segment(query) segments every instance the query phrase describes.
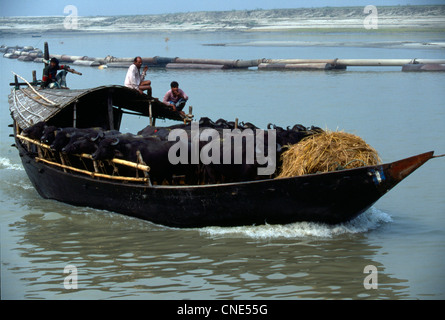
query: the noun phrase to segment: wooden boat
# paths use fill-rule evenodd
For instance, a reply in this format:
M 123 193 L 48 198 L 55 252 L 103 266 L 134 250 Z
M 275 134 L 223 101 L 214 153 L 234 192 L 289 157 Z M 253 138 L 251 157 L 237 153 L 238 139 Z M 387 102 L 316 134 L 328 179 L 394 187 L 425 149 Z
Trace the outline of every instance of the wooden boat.
M 183 117 L 167 108 L 157 100 L 141 95 L 137 91 L 120 86 L 105 86 L 86 90 L 64 90 L 48 89 L 35 91 L 32 87 L 13 89 L 9 98 L 11 114 L 14 121 L 14 134 L 17 148 L 27 174 L 34 187 L 43 198 L 53 199 L 77 206 L 84 206 L 107 210 L 150 221 L 157 224 L 175 227 L 231 226 L 261 224 L 282 224 L 304 221 L 334 224 L 349 221 L 365 211 L 403 179 L 434 156 L 432 151 L 387 164 L 287 178 L 204 185 L 151 185 L 145 164 L 127 162 L 116 159 L 98 164 L 87 155 L 71 156 L 53 153 L 47 146 L 22 135 L 22 131 L 33 124 L 43 120 L 62 127 L 69 126 L 84 128 L 97 126 L 108 129 L 118 129 L 124 112 L 154 118 L 165 118 L 183 121 Z M 115 175 L 116 166 L 126 165 L 134 176 Z M 103 170 L 105 166 L 112 171 Z

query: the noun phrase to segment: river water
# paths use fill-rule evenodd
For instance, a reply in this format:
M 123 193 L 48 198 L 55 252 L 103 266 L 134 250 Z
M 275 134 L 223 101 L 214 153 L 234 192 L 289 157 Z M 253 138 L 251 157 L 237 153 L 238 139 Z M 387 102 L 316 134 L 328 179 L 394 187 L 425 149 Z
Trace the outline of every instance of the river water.
M 105 211 L 76 207 L 40 198 L 29 181 L 21 165 L 17 150 L 12 145 L 8 99 L 13 71 L 29 79 L 33 70 L 40 72 L 43 65 L 0 58 L 0 163 L 1 299 L 257 299 L 280 300 L 309 299 L 445 299 L 445 159 L 440 158 L 429 161 L 381 199 L 369 210 L 351 222 L 336 226 L 308 223 L 223 228 L 175 229 Z M 398 67 L 351 67 L 345 70 L 315 72 L 244 70 L 178 70 L 150 69 L 147 78 L 153 81 L 153 95 L 162 98 L 174 79 L 189 96 L 196 119 L 203 116 L 253 122 L 264 129 L 268 123 L 286 126 L 298 123 L 353 133 L 360 136 L 378 151 L 384 163 L 432 150 L 439 154 L 445 153 L 445 73 L 405 73 Z M 216 32 L 194 32 L 127 34 L 51 34 L 38 39 L 27 35 L 2 35 L 0 44 L 43 47 L 43 42 L 48 40 L 51 53 L 104 57 L 110 54 L 117 57 L 154 56 L 193 58 L 246 59 L 273 58 L 417 58 L 445 59 L 445 49 L 421 44 L 445 42 L 444 34 L 429 32 L 367 32 L 358 33 Z M 68 87 L 85 88 L 109 84 L 123 84 L 126 69 L 103 69 L 74 66 L 84 76 L 68 75 Z M 136 132 L 147 125 L 147 119 L 129 118 L 123 121 L 121 132 Z M 77 288 L 66 286 L 67 277 L 76 275 L 72 270 L 77 270 Z M 377 275 L 377 288 L 367 288 L 369 276 Z M 363 272 L 370 265 L 376 273 Z M 159 125 L 172 123 L 158 120 Z

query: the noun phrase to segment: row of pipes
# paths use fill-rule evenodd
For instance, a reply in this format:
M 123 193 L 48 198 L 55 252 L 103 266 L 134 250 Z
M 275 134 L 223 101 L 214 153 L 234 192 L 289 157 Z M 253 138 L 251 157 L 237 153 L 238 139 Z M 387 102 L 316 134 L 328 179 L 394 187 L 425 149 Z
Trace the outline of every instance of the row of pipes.
M 159 67 L 171 69 L 244 69 L 255 67 L 261 70 L 322 70 L 345 69 L 349 66 L 401 66 L 403 71 L 445 71 L 445 60 L 441 59 L 269 59 L 239 60 L 211 59 L 199 59 L 172 57 L 174 58 L 156 56 L 154 57 L 142 57 L 143 64 L 152 67 Z M 48 57 L 56 57 L 61 63 L 68 63 L 74 65 L 88 66 L 102 68 L 128 68 L 133 62 L 134 58 L 118 58 L 110 55 L 104 58 L 82 56 L 53 54 Z M 0 50 L 5 58 L 16 59 L 24 61 L 44 62 L 44 53 L 39 49 L 31 46 L 21 47 L 17 46 L 11 47 L 1 45 Z

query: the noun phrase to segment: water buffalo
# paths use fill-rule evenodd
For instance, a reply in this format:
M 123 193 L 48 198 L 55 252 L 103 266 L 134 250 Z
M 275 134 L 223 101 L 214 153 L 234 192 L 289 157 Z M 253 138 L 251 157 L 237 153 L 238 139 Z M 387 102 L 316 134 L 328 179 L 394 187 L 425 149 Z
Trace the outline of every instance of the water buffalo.
M 172 130 L 177 129 L 186 129 L 184 130 L 190 129 L 190 123 L 186 123 L 188 124 L 178 124 L 166 127 L 164 127 L 148 126 L 138 132 L 137 135 L 140 135 L 144 137 L 156 137 L 160 139 L 161 140 L 167 140 L 169 134 Z
M 144 137 L 119 135 L 115 137 L 103 139 L 99 144 L 97 150 L 92 154 L 92 158 L 95 160 L 111 159 L 116 157 L 134 162 L 138 162 L 137 151 L 139 151 L 143 160 L 150 168 L 150 177 L 151 181 L 161 185 L 165 179 L 170 183 L 176 171 L 168 158 L 168 151 L 174 142 L 166 141 L 162 141 L 156 138 L 150 137 Z
M 65 153 L 72 154 L 80 154 L 84 153 L 88 154 L 92 154 L 96 151 L 101 140 L 106 138 L 110 138 L 122 134 L 116 130 L 108 130 L 106 131 L 101 131 L 96 135 L 92 134 L 80 135 L 71 137 L 70 141 L 63 147 L 61 151 Z
M 50 125 L 52 126 L 46 126 L 43 131 L 40 141 L 45 144 L 50 145 L 54 142 L 55 138 L 57 132 L 61 130 L 61 128 L 54 126 Z
M 51 149 L 59 152 L 66 146 L 71 142 L 72 143 L 79 139 L 84 139 L 82 138 L 91 139 L 98 139 L 104 133 L 102 128 L 64 128 L 55 131 L 55 135 L 54 140 L 51 144 Z
M 303 139 L 311 135 L 322 132 L 324 131 L 320 128 L 312 126 L 311 128 L 307 128 L 299 124 L 294 125 L 291 130 L 289 126 L 285 129 L 276 125 L 268 124 L 267 129 L 274 129 L 276 132 L 278 148 L 279 149 L 286 146 L 295 144 L 299 142 Z
M 35 124 L 34 125 L 23 130 L 23 135 L 35 140 L 40 140 L 43 134 L 46 127 L 47 127 L 47 123 L 44 121 L 42 121 Z
M 262 131 L 252 130 L 232 130 L 229 134 L 227 131 L 218 142 L 217 151 L 220 157 L 219 161 L 215 161 L 202 165 L 201 171 L 203 183 L 222 183 L 248 181 L 262 179 L 272 176 L 275 171 L 276 157 L 276 146 L 275 141 L 269 146 L 268 131 Z M 260 168 L 266 168 L 266 166 L 272 170 L 267 170 L 268 174 L 262 174 Z M 205 145 L 201 150 L 207 150 Z

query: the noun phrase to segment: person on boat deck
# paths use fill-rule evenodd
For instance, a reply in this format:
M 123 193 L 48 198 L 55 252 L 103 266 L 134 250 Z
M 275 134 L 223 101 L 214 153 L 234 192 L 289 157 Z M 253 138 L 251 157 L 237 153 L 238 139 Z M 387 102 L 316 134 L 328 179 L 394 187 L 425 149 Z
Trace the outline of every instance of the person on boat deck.
M 146 90 L 149 97 L 153 96 L 152 95 L 151 80 L 144 80 L 149 66 L 145 66 L 141 76 L 140 71 L 142 64 L 142 58 L 138 56 L 134 58 L 134 62 L 129 68 L 127 72 L 124 84 L 127 87 L 138 90 L 142 95 L 144 90 Z
M 49 87 L 50 88 L 63 88 L 67 89 L 66 84 L 66 79 L 67 71 L 71 68 L 67 65 L 59 65 L 59 59 L 52 57 L 49 64 L 44 67 L 41 86 L 43 88 Z M 62 70 L 61 72 L 57 73 L 58 70 Z
M 183 113 L 182 109 L 183 109 L 188 99 L 188 97 L 183 90 L 179 88 L 179 86 L 178 82 L 174 81 L 170 84 L 171 88 L 165 95 L 163 101 L 163 103 L 172 107 L 174 111 L 179 111 L 177 112 Z

